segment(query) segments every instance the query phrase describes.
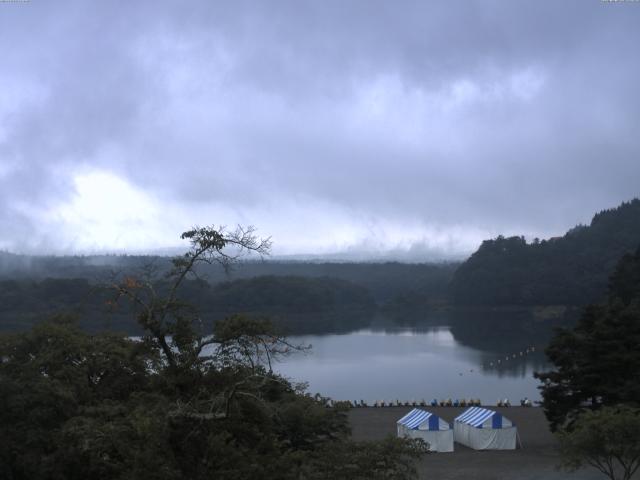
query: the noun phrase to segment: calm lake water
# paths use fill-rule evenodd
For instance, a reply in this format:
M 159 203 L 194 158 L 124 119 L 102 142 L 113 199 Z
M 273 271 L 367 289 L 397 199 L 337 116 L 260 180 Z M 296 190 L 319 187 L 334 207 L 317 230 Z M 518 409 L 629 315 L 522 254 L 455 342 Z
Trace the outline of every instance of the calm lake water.
M 293 342 L 313 345 L 310 352 L 289 357 L 276 366 L 276 370 L 294 381 L 305 381 L 309 383 L 309 391 L 338 400 L 364 400 L 369 403 L 379 400 L 424 400 L 451 398 L 480 398 L 484 404 L 495 404 L 498 398 L 509 398 L 512 403 L 518 403 L 521 398 L 540 399 L 537 380 L 533 378 L 533 371 L 544 371 L 548 366 L 542 351 L 546 343 L 547 336 L 524 332 L 494 333 L 489 329 L 474 331 L 460 330 L 450 326 L 399 327 L 371 328 L 344 334 L 310 335 L 290 337 Z

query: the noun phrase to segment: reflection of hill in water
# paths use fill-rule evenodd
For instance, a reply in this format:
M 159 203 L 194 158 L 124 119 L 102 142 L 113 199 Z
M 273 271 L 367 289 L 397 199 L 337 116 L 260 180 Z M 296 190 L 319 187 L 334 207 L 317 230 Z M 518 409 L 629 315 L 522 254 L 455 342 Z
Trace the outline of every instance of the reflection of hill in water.
M 537 348 L 543 348 L 548 342 L 552 333 L 552 325 L 545 323 L 534 324 L 530 313 L 523 311 L 504 312 L 488 311 L 476 311 L 474 312 L 452 312 L 450 318 L 451 331 L 458 342 L 480 350 L 497 354 L 512 354 L 515 350 L 533 346 Z
M 487 373 L 493 373 L 499 376 L 521 376 L 530 375 L 532 371 L 541 371 L 549 368 L 544 351 L 554 333 L 556 327 L 569 325 L 565 318 L 544 321 L 536 320 L 532 310 L 528 309 L 487 309 L 485 310 L 458 310 L 450 312 L 451 333 L 460 344 L 482 351 L 482 370 Z
M 489 353 L 502 354 L 512 354 L 529 347 L 534 347 L 541 350 L 547 345 L 553 333 L 554 327 L 566 325 L 563 320 L 540 321 L 534 319 L 533 311 L 524 309 L 514 309 L 512 310 L 454 310 L 449 313 L 449 325 L 454 336 L 458 342 Z
M 570 315 L 543 320 L 537 319 L 533 309 L 521 308 L 463 308 L 432 313 L 415 311 L 410 315 L 397 316 L 387 315 L 388 333 L 393 333 L 393 327 L 404 326 L 417 333 L 425 333 L 433 330 L 435 326 L 446 326 L 457 343 L 480 353 L 480 361 L 477 368 L 479 372 L 496 375 L 500 377 L 519 377 L 530 376 L 533 371 L 544 371 L 549 367 L 544 351 L 556 327 L 569 326 L 572 322 Z M 385 325 L 383 321 L 378 327 L 385 331 Z

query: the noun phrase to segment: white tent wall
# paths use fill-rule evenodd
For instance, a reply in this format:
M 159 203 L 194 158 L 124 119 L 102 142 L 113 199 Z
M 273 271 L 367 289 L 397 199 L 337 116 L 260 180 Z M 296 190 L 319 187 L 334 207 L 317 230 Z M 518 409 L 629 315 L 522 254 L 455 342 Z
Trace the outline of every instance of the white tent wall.
M 477 450 L 508 450 L 516 448 L 516 439 L 517 431 L 516 427 L 510 427 L 498 429 L 488 428 L 479 428 L 455 421 L 453 433 L 455 441 L 461 444 Z
M 507 450 L 516 448 L 517 430 L 511 421 L 496 412 L 478 407 L 472 407 L 455 419 L 454 424 L 454 437 L 455 441 L 461 444 L 477 450 Z
M 411 430 L 407 429 L 401 436 L 409 438 L 420 438 L 429 444 L 429 451 L 436 452 L 454 452 L 454 447 L 453 445 L 454 441 L 453 429 L 436 431 L 420 430 Z
M 474 427 L 470 427 L 469 425 L 458 422 L 454 422 L 454 440 L 459 443 L 463 445 L 468 446 L 472 448 L 470 444 L 471 443 L 470 438 L 469 429 Z

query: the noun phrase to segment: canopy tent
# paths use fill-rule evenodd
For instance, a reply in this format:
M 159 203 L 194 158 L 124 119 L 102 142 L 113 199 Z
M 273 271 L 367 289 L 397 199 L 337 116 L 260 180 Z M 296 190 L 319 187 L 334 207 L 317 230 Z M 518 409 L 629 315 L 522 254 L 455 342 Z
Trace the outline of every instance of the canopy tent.
M 471 407 L 466 410 L 454 420 L 454 435 L 455 441 L 474 449 L 478 450 L 495 449 L 493 450 L 515 449 L 516 445 L 517 430 L 511 421 L 498 412 L 479 407 Z
M 436 452 L 453 452 L 453 431 L 448 423 L 433 413 L 423 410 L 415 408 L 397 421 L 397 429 L 398 437 L 420 438 L 429 444 L 429 450 Z

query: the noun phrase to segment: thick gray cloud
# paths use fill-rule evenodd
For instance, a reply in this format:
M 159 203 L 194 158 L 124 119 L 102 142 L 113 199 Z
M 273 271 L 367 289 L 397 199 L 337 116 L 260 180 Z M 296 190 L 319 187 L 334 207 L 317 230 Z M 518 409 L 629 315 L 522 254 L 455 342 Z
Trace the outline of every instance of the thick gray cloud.
M 22 251 L 53 251 L 145 249 L 172 246 L 179 232 L 195 223 L 252 223 L 275 238 L 276 253 L 347 252 L 360 255 L 391 255 L 424 259 L 469 253 L 482 238 L 502 233 L 544 237 L 561 233 L 599 210 L 637 196 L 640 177 L 640 56 L 640 3 L 631 2 L 576 1 L 358 2 L 48 2 L 0 3 L 0 40 L 3 46 L 0 81 L 0 248 Z

